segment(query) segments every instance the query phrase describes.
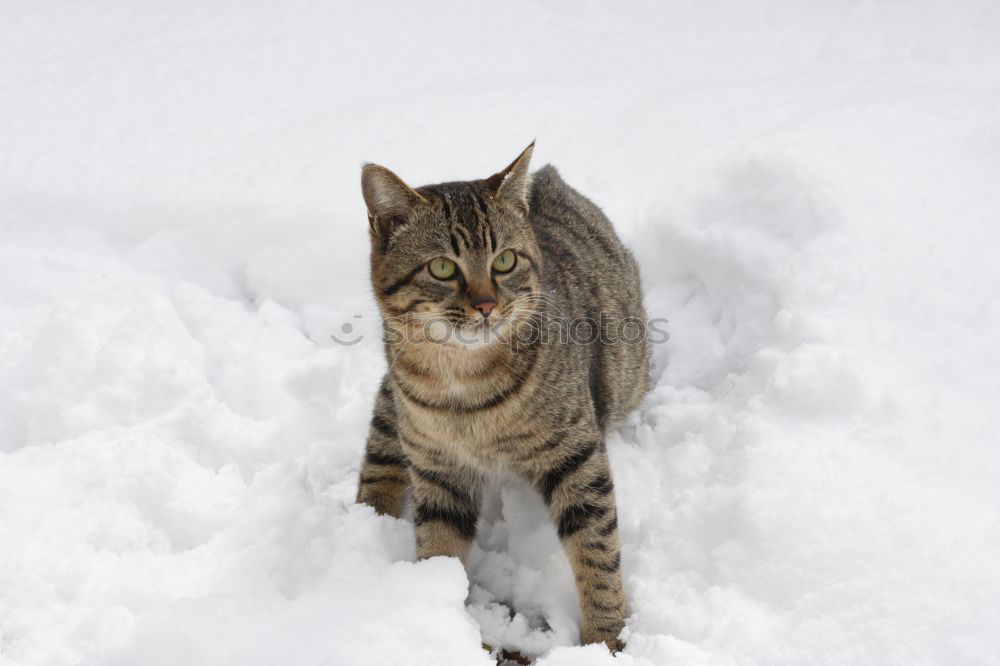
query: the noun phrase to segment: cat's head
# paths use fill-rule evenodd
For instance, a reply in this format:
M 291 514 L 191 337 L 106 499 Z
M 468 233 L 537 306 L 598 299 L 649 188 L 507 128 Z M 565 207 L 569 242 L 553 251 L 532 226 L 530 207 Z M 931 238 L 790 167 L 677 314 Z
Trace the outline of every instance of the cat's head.
M 389 169 L 372 163 L 363 166 L 362 189 L 368 210 L 371 242 L 371 273 L 375 293 L 388 328 L 412 342 L 433 342 L 471 350 L 505 340 L 517 325 L 528 320 L 536 309 L 541 283 L 541 254 L 528 219 L 529 165 L 533 143 L 508 167 L 489 178 L 411 188 Z

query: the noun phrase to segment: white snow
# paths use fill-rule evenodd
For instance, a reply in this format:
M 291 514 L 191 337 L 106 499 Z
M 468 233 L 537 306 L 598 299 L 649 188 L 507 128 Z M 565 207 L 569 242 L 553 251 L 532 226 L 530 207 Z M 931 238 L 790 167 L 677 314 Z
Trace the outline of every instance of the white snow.
M 1000 261 L 1000 6 L 984 2 L 377 3 L 66 2 L 10 0 L 0 5 L 0 665 L 491 664 L 481 642 L 538 657 L 544 666 L 607 664 L 988 664 L 1000 656 L 1000 409 Z M 667 318 L 670 341 L 655 347 L 655 388 L 640 411 L 609 439 L 620 507 L 624 572 L 631 609 L 626 653 L 613 658 L 602 646 L 575 647 L 578 615 L 571 573 L 539 498 L 515 481 L 491 494 L 467 575 L 455 560 L 415 561 L 412 526 L 352 504 L 372 397 L 384 368 L 368 284 L 366 222 L 358 181 L 361 161 L 383 162 L 413 184 L 484 176 L 501 169 L 536 136 L 535 166 L 553 162 L 568 181 L 603 206 L 641 261 L 650 316 Z

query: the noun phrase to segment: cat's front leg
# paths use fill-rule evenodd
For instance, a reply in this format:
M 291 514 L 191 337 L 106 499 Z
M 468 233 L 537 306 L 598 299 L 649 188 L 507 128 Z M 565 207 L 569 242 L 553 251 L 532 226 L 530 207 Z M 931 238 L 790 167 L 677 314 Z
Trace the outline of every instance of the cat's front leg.
M 408 463 L 400 442 L 397 416 L 388 375 L 383 380 L 376 398 L 359 479 L 357 501 L 373 507 L 378 513 L 397 517 L 401 516 L 409 479 L 406 470 Z
M 626 610 L 620 567 L 620 547 L 617 526 L 617 517 L 612 480 L 606 452 L 601 439 L 596 438 L 567 448 L 565 453 L 538 478 L 538 488 L 548 503 L 560 537 L 575 575 L 582 617 L 581 642 L 585 644 L 603 642 L 614 651 L 624 647 L 617 637 L 624 625 Z
M 480 475 L 472 470 L 431 456 L 423 455 L 421 449 L 409 451 L 410 463 L 409 471 L 414 501 L 414 518 L 418 558 L 423 559 L 441 555 L 458 557 L 464 562 L 476 533 L 476 527 L 482 501 L 483 481 Z

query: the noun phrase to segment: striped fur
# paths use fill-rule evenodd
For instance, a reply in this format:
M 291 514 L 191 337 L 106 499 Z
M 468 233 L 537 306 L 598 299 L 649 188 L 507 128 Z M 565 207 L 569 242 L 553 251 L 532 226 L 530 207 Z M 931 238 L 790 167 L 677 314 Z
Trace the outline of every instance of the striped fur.
M 637 266 L 600 209 L 564 183 L 553 167 L 545 167 L 529 179 L 530 146 L 513 164 L 490 179 L 428 186 L 412 190 L 384 167 L 366 166 L 362 183 L 371 221 L 373 286 L 386 324 L 385 346 L 389 369 L 377 395 L 357 497 L 385 514 L 400 516 L 406 490 L 412 492 L 419 558 L 450 554 L 464 559 L 472 542 L 485 484 L 500 469 L 527 478 L 546 501 L 576 576 L 583 620 L 580 637 L 584 643 L 603 641 L 616 648 L 626 613 L 620 569 L 620 554 L 613 480 L 604 443 L 605 432 L 638 405 L 648 387 L 649 352 L 644 337 L 616 343 L 535 338 L 491 343 L 485 335 L 488 324 L 510 333 L 516 326 L 541 325 L 560 316 L 612 322 L 634 317 L 645 322 Z M 453 280 L 437 280 L 425 269 L 430 260 L 444 255 L 459 267 Z M 502 275 L 491 269 L 492 259 L 508 248 L 517 252 L 516 268 Z M 486 293 L 497 303 L 487 320 L 470 305 Z M 440 342 L 441 331 L 469 340 Z

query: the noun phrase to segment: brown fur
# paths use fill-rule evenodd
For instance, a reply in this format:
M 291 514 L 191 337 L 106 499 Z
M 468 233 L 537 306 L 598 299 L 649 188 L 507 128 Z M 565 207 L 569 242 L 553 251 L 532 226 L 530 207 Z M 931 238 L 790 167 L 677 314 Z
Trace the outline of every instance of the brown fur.
M 645 339 L 609 341 L 613 324 L 632 317 L 645 322 L 636 264 L 598 208 L 563 183 L 551 166 L 536 173 L 529 188 L 530 147 L 506 169 L 488 179 L 412 189 L 383 166 L 365 166 L 362 188 L 370 214 L 372 283 L 384 318 L 388 371 L 377 396 L 357 498 L 382 512 L 399 517 L 407 488 L 412 491 L 419 558 L 441 555 L 466 556 L 473 539 L 484 488 L 495 471 L 513 472 L 529 480 L 546 501 L 575 573 L 583 619 L 580 640 L 620 647 L 618 636 L 626 615 L 612 477 L 603 440 L 605 431 L 638 404 L 648 387 L 648 350 Z M 526 339 L 513 334 L 565 317 L 602 321 L 600 340 Z M 442 256 L 456 262 L 456 278 L 438 281 L 425 268 L 430 260 Z M 506 249 L 515 250 L 518 262 L 508 274 L 491 269 L 493 259 Z M 473 306 L 485 295 L 497 301 L 487 321 Z M 505 341 L 488 344 L 483 340 L 491 323 L 507 333 Z M 480 338 L 474 345 L 454 341 L 458 335 Z

